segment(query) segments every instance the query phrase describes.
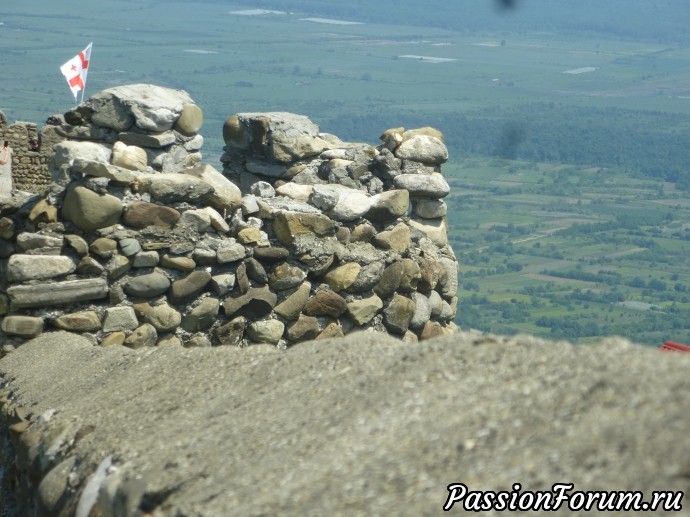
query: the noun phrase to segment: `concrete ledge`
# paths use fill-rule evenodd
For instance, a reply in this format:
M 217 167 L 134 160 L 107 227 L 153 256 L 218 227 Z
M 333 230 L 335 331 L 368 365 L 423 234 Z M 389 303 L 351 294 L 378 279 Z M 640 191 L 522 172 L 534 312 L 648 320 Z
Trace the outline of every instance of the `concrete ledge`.
M 459 334 L 410 345 L 381 334 L 359 333 L 340 339 L 304 343 L 282 352 L 271 346 L 204 348 L 166 347 L 134 350 L 122 347 L 94 347 L 84 338 L 59 331 L 41 335 L 0 360 L 3 474 L 1 507 L 13 509 L 15 515 L 74 515 L 78 508 L 98 507 L 104 516 L 135 515 L 137 510 L 153 515 L 370 515 L 383 514 L 424 515 L 441 514 L 449 483 L 465 483 L 472 490 L 509 490 L 519 481 L 524 490 L 550 490 L 553 482 L 575 483 L 575 490 L 640 490 L 649 498 L 652 490 L 686 490 L 688 474 L 687 451 L 690 447 L 690 356 L 664 353 L 613 339 L 599 345 L 578 347 L 523 336 L 515 338 Z

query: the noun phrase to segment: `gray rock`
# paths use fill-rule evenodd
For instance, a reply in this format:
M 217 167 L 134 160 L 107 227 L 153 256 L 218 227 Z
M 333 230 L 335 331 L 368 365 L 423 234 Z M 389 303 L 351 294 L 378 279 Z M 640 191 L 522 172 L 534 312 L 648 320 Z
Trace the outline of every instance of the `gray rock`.
M 284 291 L 300 285 L 306 278 L 306 272 L 295 266 L 285 263 L 275 267 L 268 278 L 268 282 L 271 288 L 275 291 Z
M 442 140 L 434 136 L 424 135 L 420 134 L 403 141 L 397 148 L 395 152 L 396 157 L 405 160 L 410 160 L 420 162 L 427 164 L 442 164 L 448 160 L 448 151 Z
M 134 330 L 139 324 L 134 309 L 129 306 L 121 306 L 119 307 L 113 307 L 106 309 L 103 324 L 103 332 L 109 332 Z
M 125 346 L 136 349 L 138 348 L 155 346 L 158 338 L 156 330 L 151 324 L 146 323 L 135 329 L 125 340 L 124 343 Z
M 16 244 L 18 251 L 29 254 L 33 252 L 43 252 L 40 254 L 45 254 L 56 255 L 61 253 L 64 240 L 62 236 L 61 237 L 35 233 L 23 232 L 17 235 Z
M 399 294 L 395 294 L 390 302 L 383 312 L 384 316 L 384 324 L 391 333 L 403 336 L 407 331 L 411 321 L 415 313 L 415 302 Z
M 180 171 L 184 174 L 199 178 L 213 188 L 213 192 L 208 199 L 208 203 L 213 207 L 222 213 L 226 211 L 230 212 L 237 209 L 241 206 L 242 195 L 239 188 L 226 177 L 211 166 L 206 164 L 200 166 Z
M 250 193 L 258 198 L 267 199 L 275 197 L 276 191 L 271 184 L 264 181 L 260 181 L 253 184 L 250 189 Z
M 44 325 L 44 318 L 18 315 L 12 315 L 4 318 L 0 325 L 0 329 L 7 335 L 20 337 L 26 339 L 35 337 L 42 333 Z
M 152 203 L 139 201 L 134 201 L 129 204 L 121 219 L 123 223 L 133 228 L 142 229 L 152 225 L 164 228 L 172 228 L 177 222 L 181 215 L 178 211 L 171 207 L 163 206 Z
M 415 204 L 415 214 L 422 218 L 430 219 L 441 218 L 447 215 L 447 206 L 445 202 L 441 200 L 435 199 L 419 198 Z
M 124 287 L 124 291 L 130 296 L 140 298 L 152 298 L 166 293 L 170 286 L 170 280 L 163 274 L 159 272 L 152 272 L 152 273 L 136 276 L 128 280 Z
M 436 199 L 445 197 L 449 194 L 450 188 L 444 177 L 439 173 L 434 173 L 430 174 L 402 174 L 395 177 L 394 184 L 397 188 L 408 190 L 412 196 L 428 197 Z
M 121 200 L 109 194 L 100 195 L 75 182 L 70 185 L 67 190 L 62 210 L 63 217 L 85 232 L 114 225 L 118 223 L 123 210 L 123 206 Z
M 75 332 L 96 332 L 101 329 L 101 322 L 98 314 L 94 311 L 82 311 L 73 313 L 63 314 L 51 322 L 56 327 L 63 330 Z
M 236 278 L 234 274 L 220 274 L 212 276 L 211 285 L 213 289 L 219 296 L 223 296 L 231 291 L 235 284 Z
M 158 252 L 154 251 L 143 251 L 136 254 L 133 259 L 132 267 L 138 268 L 155 267 L 159 262 L 160 258 Z
M 218 263 L 222 264 L 230 262 L 235 262 L 242 259 L 246 257 L 246 249 L 242 244 L 230 242 L 226 245 L 219 247 L 216 253 Z
M 191 98 L 186 92 L 148 84 L 132 84 L 114 87 L 104 90 L 89 98 L 86 105 L 95 111 L 92 117 L 93 122 L 104 127 L 110 127 L 120 132 L 129 129 L 133 123 L 139 128 L 147 131 L 160 132 L 170 130 L 175 122 L 179 119 L 186 105 L 194 103 Z
M 135 181 L 137 174 L 128 169 L 115 165 L 89 160 L 82 158 L 75 158 L 72 167 L 73 171 L 84 175 L 106 179 L 116 185 L 128 185 Z
M 9 259 L 7 266 L 7 280 L 10 282 L 25 282 L 33 280 L 42 280 L 51 279 L 66 275 L 76 270 L 76 265 L 72 259 L 66 256 L 54 255 L 32 255 L 14 254 Z
M 174 331 L 180 324 L 182 320 L 181 314 L 167 303 L 164 302 L 153 305 L 148 303 L 137 303 L 132 306 L 134 310 L 142 322 L 150 324 L 159 332 L 167 332 Z
M 383 301 L 376 295 L 372 295 L 371 297 L 353 301 L 347 304 L 347 312 L 351 319 L 358 325 L 364 325 L 373 319 L 376 315 L 383 307 Z
M 219 345 L 234 346 L 242 346 L 244 334 L 247 324 L 246 317 L 238 316 L 228 323 L 220 326 L 213 330 L 213 334 Z
M 119 137 L 121 141 L 129 146 L 135 146 L 141 148 L 149 148 L 158 149 L 165 148 L 175 143 L 175 135 L 171 130 L 159 133 L 120 132 Z
M 299 315 L 299 318 L 288 326 L 286 330 L 286 338 L 292 342 L 300 342 L 313 339 L 317 337 L 321 331 L 320 325 L 318 320 L 316 317 L 303 315 Z
M 253 320 L 261 318 L 269 314 L 277 302 L 277 296 L 267 288 L 250 288 L 246 293 L 236 298 L 230 297 L 226 298 L 223 302 L 224 311 L 227 317 L 232 318 L 232 317 L 243 316 Z
M 99 278 L 94 279 L 72 280 L 60 282 L 52 282 L 34 285 L 24 285 L 12 286 L 6 290 L 13 310 L 49 306 L 68 305 L 83 301 L 102 299 L 108 295 L 108 285 L 105 279 Z
M 310 297 L 311 283 L 304 281 L 296 291 L 286 298 L 274 308 L 275 313 L 287 320 L 290 321 L 297 319 Z
M 424 295 L 420 293 L 413 293 L 412 298 L 415 303 L 415 311 L 410 322 L 409 327 L 414 330 L 420 330 L 428 322 L 431 316 L 431 305 L 428 298 Z
M 199 294 L 211 280 L 211 274 L 206 271 L 194 271 L 185 277 L 172 283 L 171 290 L 171 300 L 175 303 L 180 303 L 188 300 Z
M 141 246 L 138 241 L 134 238 L 126 238 L 119 241 L 120 249 L 122 254 L 128 257 L 135 255 L 141 251 Z
M 247 334 L 250 340 L 256 343 L 260 343 L 277 344 L 283 334 L 285 327 L 283 323 L 277 320 L 264 320 L 251 323 L 247 328 Z
M 173 204 L 179 202 L 185 202 L 197 205 L 203 205 L 215 192 L 214 188 L 205 181 L 194 176 L 186 174 L 164 173 L 159 174 L 142 175 L 138 180 L 138 185 L 141 192 L 150 194 L 153 199 L 164 204 Z
M 182 319 L 181 325 L 184 330 L 191 333 L 207 330 L 214 324 L 217 319 L 220 307 L 220 301 L 214 298 L 208 297 L 202 300 L 201 303 L 189 311 Z

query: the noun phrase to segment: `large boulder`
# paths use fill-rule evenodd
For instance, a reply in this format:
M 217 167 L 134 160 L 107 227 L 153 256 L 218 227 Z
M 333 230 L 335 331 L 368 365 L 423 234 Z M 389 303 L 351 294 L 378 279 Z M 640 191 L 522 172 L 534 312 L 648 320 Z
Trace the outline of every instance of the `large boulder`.
M 130 129 L 133 125 L 143 130 L 155 132 L 161 132 L 171 130 L 182 114 L 188 104 L 194 104 L 192 98 L 183 90 L 172 89 L 148 84 L 132 84 L 114 87 L 104 90 L 91 97 L 84 104 L 94 110 L 91 120 L 99 126 L 112 128 L 118 131 L 124 131 Z M 183 129 L 187 130 L 189 126 L 183 120 Z
M 214 190 L 208 200 L 210 205 L 220 211 L 233 211 L 241 206 L 242 200 L 242 194 L 239 188 L 226 177 L 210 165 L 207 164 L 181 171 L 182 173 L 199 179 L 211 186 Z
M 69 186 L 66 193 L 62 210 L 62 215 L 83 231 L 91 231 L 113 225 L 118 223 L 123 210 L 122 202 L 116 197 L 109 194 L 99 194 L 75 182 Z

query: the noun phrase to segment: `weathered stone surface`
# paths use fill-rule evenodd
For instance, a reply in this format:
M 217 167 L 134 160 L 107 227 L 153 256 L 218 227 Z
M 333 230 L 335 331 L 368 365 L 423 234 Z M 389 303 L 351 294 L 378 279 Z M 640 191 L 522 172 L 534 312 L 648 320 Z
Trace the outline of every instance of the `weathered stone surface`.
M 108 262 L 105 266 L 106 272 L 107 270 L 109 280 L 114 281 L 120 278 L 128 272 L 131 268 L 131 261 L 126 257 L 122 255 L 114 255 Z
M 179 303 L 188 300 L 201 292 L 211 280 L 211 273 L 204 271 L 194 271 L 184 278 L 173 282 L 171 288 L 171 298 L 174 303 Z
M 143 298 L 151 298 L 166 293 L 170 286 L 170 280 L 163 274 L 159 272 L 153 272 L 151 273 L 137 276 L 129 279 L 124 286 L 124 290 L 129 296 Z
M 285 260 L 289 257 L 289 250 L 285 248 L 274 246 L 268 247 L 260 247 L 254 248 L 253 253 L 254 257 L 258 260 L 262 262 L 271 263 L 279 262 Z
M 337 318 L 343 314 L 347 309 L 347 303 L 343 297 L 332 291 L 323 290 L 318 292 L 308 300 L 304 307 L 304 314 L 311 316 L 328 316 Z
M 247 326 L 247 319 L 242 316 L 233 319 L 233 320 L 228 323 L 218 327 L 214 330 L 213 334 L 219 345 L 241 346 L 243 342 L 243 338 L 246 326 Z
M 76 270 L 76 265 L 72 259 L 66 256 L 56 255 L 34 255 L 14 254 L 9 258 L 7 266 L 7 278 L 9 282 L 25 282 L 33 280 L 42 280 L 55 278 L 69 274 Z
M 220 307 L 220 303 L 218 299 L 207 297 L 202 300 L 200 304 L 196 306 L 183 316 L 181 325 L 183 329 L 189 332 L 197 332 L 209 329 L 216 322 Z
M 192 272 L 196 267 L 196 262 L 192 259 L 188 257 L 182 256 L 174 256 L 169 254 L 165 254 L 160 257 L 160 267 L 186 272 Z
M 112 165 L 135 171 L 144 171 L 147 167 L 147 155 L 143 148 L 136 146 L 131 146 L 124 143 L 125 142 L 118 141 L 113 146 Z
M 223 217 L 218 211 L 211 207 L 205 207 L 203 210 L 208 214 L 212 228 L 221 234 L 225 234 L 230 231 L 230 227 Z
M 335 227 L 332 221 L 326 216 L 316 214 L 293 212 L 281 212 L 275 218 L 273 224 L 273 228 L 277 238 L 285 245 L 292 245 L 297 237 L 302 235 L 313 234 L 321 237 L 335 234 Z
M 441 315 L 443 308 L 443 300 L 440 294 L 436 291 L 431 291 L 428 296 L 431 312 L 431 317 L 437 318 Z
M 62 216 L 84 231 L 91 231 L 113 225 L 118 223 L 123 210 L 122 202 L 116 197 L 109 194 L 100 195 L 75 182 L 70 184 L 67 190 L 62 210 Z
M 110 163 L 111 155 L 111 149 L 106 145 L 99 143 L 83 141 L 65 140 L 54 145 L 53 148 L 54 153 L 53 157 L 54 169 L 59 175 L 52 178 L 59 183 L 65 182 L 68 178 L 66 172 L 77 158 L 95 162 Z
M 103 338 L 101 342 L 101 346 L 104 347 L 116 346 L 120 346 L 124 345 L 125 340 L 127 336 L 124 332 L 118 331 L 109 334 Z
M 237 239 L 240 243 L 245 244 L 255 244 L 261 241 L 264 237 L 260 229 L 252 227 L 247 227 L 238 232 Z
M 60 254 L 64 240 L 62 236 L 59 237 L 55 236 L 36 233 L 24 232 L 17 235 L 16 242 L 17 249 L 21 252 L 29 254 L 35 253 L 40 254 Z
M 292 342 L 299 342 L 313 339 L 317 337 L 321 331 L 318 319 L 313 316 L 308 316 L 301 314 L 298 319 L 289 325 L 286 330 L 286 338 Z
M 153 199 L 164 204 L 173 204 L 179 202 L 185 202 L 198 205 L 202 205 L 215 193 L 214 188 L 205 181 L 194 176 L 186 174 L 163 173 L 161 174 L 152 174 L 140 176 L 137 181 L 138 187 L 141 192 L 149 193 Z
M 251 280 L 257 283 L 262 284 L 268 284 L 268 276 L 264 268 L 257 260 L 251 257 L 245 259 L 244 263 L 246 267 L 247 275 Z
M 100 276 L 105 269 L 102 264 L 92 257 L 83 257 L 77 266 L 76 272 L 83 275 L 92 276 Z
M 0 238 L 5 239 L 10 239 L 14 236 L 15 232 L 15 225 L 13 220 L 8 217 L 0 217 Z M 42 200 L 36 205 L 43 203 L 48 203 L 44 200 Z
M 383 307 L 383 301 L 376 295 L 372 295 L 371 297 L 351 302 L 347 304 L 347 309 L 349 317 L 358 325 L 364 325 L 370 321 Z
M 173 208 L 152 203 L 140 201 L 130 202 L 122 217 L 122 222 L 128 226 L 138 229 L 142 229 L 152 225 L 164 228 L 173 228 L 180 218 L 181 213 Z
M 384 270 L 385 266 L 383 262 L 377 261 L 378 262 L 373 262 L 362 267 L 356 279 L 348 289 L 348 292 L 359 293 L 365 292 L 371 290 L 380 280 Z
M 32 338 L 38 336 L 43 331 L 44 323 L 43 318 L 37 317 L 14 315 L 3 318 L 1 326 L 0 327 L 5 334 L 12 336 L 17 336 L 23 338 Z
M 100 319 L 95 311 L 81 311 L 79 312 L 71 313 L 62 315 L 55 319 L 52 323 L 57 328 L 68 331 L 77 332 L 95 332 L 101 329 L 101 323 Z
M 224 311 L 227 317 L 244 316 L 251 320 L 255 320 L 268 315 L 276 304 L 277 300 L 277 296 L 265 287 L 263 288 L 251 288 L 244 294 L 236 298 L 228 297 L 223 302 Z
M 199 106 L 193 103 L 185 103 L 183 106 L 179 117 L 175 123 L 174 128 L 176 130 L 183 135 L 190 137 L 199 132 L 203 124 L 203 111 Z
M 271 184 L 265 181 L 257 181 L 251 185 L 250 190 L 250 194 L 262 199 L 267 199 L 275 197 L 275 190 Z
M 120 251 L 124 256 L 129 257 L 135 255 L 141 251 L 141 246 L 138 241 L 134 238 L 126 238 L 119 241 Z
M 226 211 L 230 212 L 235 210 L 241 206 L 242 195 L 240 189 L 226 177 L 208 164 L 204 164 L 197 167 L 183 170 L 182 174 L 193 176 L 201 180 L 213 188 L 213 192 L 208 199 L 208 203 L 214 208 L 221 212 Z
M 221 274 L 212 276 L 211 285 L 212 289 L 220 296 L 224 295 L 231 291 L 235 284 L 236 278 L 234 274 Z
M 230 262 L 234 262 L 245 258 L 246 252 L 245 248 L 242 244 L 230 242 L 219 247 L 216 253 L 217 257 L 217 261 L 222 264 Z
M 203 233 L 212 230 L 210 214 L 204 209 L 191 209 L 183 212 L 178 222 L 175 227 L 176 229 L 189 230 L 199 233 Z
M 160 257 L 157 251 L 143 251 L 136 254 L 133 259 L 132 266 L 138 268 L 154 267 L 159 264 Z
M 299 268 L 286 263 L 283 263 L 275 267 L 268 277 L 269 286 L 276 291 L 282 291 L 296 287 L 302 283 L 306 277 L 306 272 Z
M 90 252 L 95 255 L 102 259 L 108 259 L 115 255 L 117 251 L 117 242 L 116 240 L 104 237 L 99 238 L 94 240 L 89 247 Z
M 426 340 L 442 336 L 447 333 L 440 323 L 435 321 L 427 321 L 421 331 L 419 337 L 420 340 Z
M 395 150 L 395 154 L 399 159 L 410 160 L 420 162 L 427 164 L 442 164 L 448 160 L 448 151 L 443 141 L 435 136 L 421 134 L 417 134 L 405 139 Z
M 148 131 L 159 132 L 170 130 L 179 118 L 187 104 L 194 104 L 192 99 L 186 92 L 148 84 L 129 84 L 106 89 L 89 98 L 85 104 L 96 112 L 91 117 L 94 123 L 104 127 L 109 127 L 118 131 L 123 131 L 130 128 L 133 122 L 138 128 Z
M 439 282 L 441 289 L 441 294 L 447 298 L 451 298 L 457 295 L 459 282 L 458 281 L 458 266 L 457 262 L 443 256 L 439 261 L 439 263 L 446 273 L 442 277 L 442 281 Z
M 333 291 L 338 292 L 346 290 L 353 285 L 359 274 L 362 268 L 359 264 L 353 262 L 344 264 L 333 269 L 324 275 L 323 281 L 329 285 Z
M 368 222 L 364 222 L 356 226 L 352 231 L 350 237 L 350 242 L 370 242 L 377 233 L 375 228 Z
M 444 201 L 437 199 L 419 198 L 415 204 L 415 214 L 421 218 L 430 219 L 443 218 L 447 213 L 447 206 Z
M 123 331 L 134 330 L 139 324 L 134 309 L 129 306 L 120 306 L 106 309 L 103 324 L 103 331 L 106 332 Z
M 200 348 L 211 347 L 212 343 L 208 336 L 204 334 L 196 334 L 182 344 L 183 346 L 191 348 Z
M 141 321 L 151 324 L 158 332 L 165 332 L 174 331 L 180 324 L 182 320 L 181 314 L 167 303 L 161 303 L 154 305 L 147 303 L 136 303 L 132 306 Z
M 175 134 L 171 131 L 165 131 L 158 133 L 124 132 L 119 133 L 119 137 L 122 142 L 131 146 L 135 147 L 151 149 L 158 149 L 167 148 L 176 142 Z
M 311 285 L 309 282 L 303 282 L 297 290 L 275 307 L 274 312 L 288 321 L 295 320 L 299 315 L 310 297 Z
M 399 253 L 402 253 L 410 247 L 410 229 L 405 223 L 400 223 L 390 230 L 379 232 L 372 240 L 373 244 L 382 249 L 395 251 Z
M 418 280 L 417 288 L 420 292 L 427 293 L 435 289 L 441 276 L 441 270 L 442 266 L 435 260 L 428 259 L 424 257 L 420 259 L 418 263 L 420 271 L 419 282 Z
M 155 346 L 158 338 L 156 330 L 151 324 L 145 323 L 134 330 L 125 340 L 124 345 L 128 347 L 136 349 L 138 348 Z
M 371 198 L 371 209 L 366 213 L 366 218 L 374 222 L 383 223 L 393 221 L 408 214 L 410 199 L 410 195 L 408 191 L 404 189 L 397 189 L 380 193 Z
M 441 248 L 448 245 L 447 224 L 445 218 L 441 219 L 431 219 L 411 218 L 408 223 L 412 229 L 420 231 L 426 235 L 434 244 Z
M 410 321 L 409 328 L 416 330 L 422 329 L 429 320 L 431 316 L 431 305 L 428 298 L 424 294 L 418 293 L 413 293 L 412 298 L 415 303 L 415 311 Z
M 52 205 L 45 199 L 41 199 L 31 210 L 28 216 L 28 220 L 34 223 L 53 223 L 58 221 L 58 214 L 57 207 Z M 0 237 L 3 232 L 6 236 L 9 233 L 9 236 L 3 238 L 11 238 L 13 233 L 11 230 L 8 232 L 6 228 L 5 230 L 0 230 Z M 12 220 L 9 220 L 11 225 L 13 226 Z
M 436 199 L 445 197 L 449 194 L 450 188 L 444 177 L 439 173 L 433 173 L 431 174 L 402 174 L 394 178 L 394 185 L 398 188 L 408 190 L 412 196 L 419 196 L 432 198 Z
M 396 262 L 385 268 L 378 282 L 373 289 L 376 294 L 383 299 L 390 297 L 399 287 L 404 272 L 404 268 L 403 264 L 399 262 Z
M 282 337 L 285 327 L 283 323 L 277 320 L 264 320 L 251 323 L 247 329 L 247 334 L 250 340 L 256 343 L 260 343 L 277 344 Z
M 36 307 L 66 305 L 73 304 L 78 302 L 105 298 L 108 294 L 108 283 L 102 277 L 92 279 L 74 280 L 59 282 L 55 282 L 33 285 L 21 285 L 9 287 L 7 291 L 13 310 Z
M 390 302 L 383 312 L 384 316 L 384 324 L 391 334 L 404 335 L 407 331 L 416 309 L 414 301 L 399 294 L 395 294 Z
M 342 326 L 338 321 L 332 321 L 326 325 L 320 334 L 316 338 L 316 340 L 323 340 L 335 338 L 340 338 L 344 337 L 344 330 Z
M 290 182 L 282 185 L 276 188 L 276 194 L 288 197 L 294 200 L 306 203 L 312 194 L 313 190 L 313 185 L 303 185 Z
M 159 336 L 156 344 L 158 347 L 177 346 L 182 346 L 182 340 L 174 334 L 168 334 L 164 336 Z
M 403 266 L 403 271 L 398 288 L 401 291 L 407 293 L 417 290 L 417 285 L 421 275 L 419 266 L 413 259 L 404 259 L 400 262 Z

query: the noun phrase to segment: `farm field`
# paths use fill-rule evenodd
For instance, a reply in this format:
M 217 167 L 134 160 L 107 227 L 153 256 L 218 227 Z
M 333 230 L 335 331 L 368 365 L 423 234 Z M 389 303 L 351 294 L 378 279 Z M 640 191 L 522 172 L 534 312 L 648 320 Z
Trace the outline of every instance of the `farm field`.
M 657 346 L 667 339 L 690 342 L 690 271 L 686 254 L 690 246 L 690 193 L 675 190 L 672 185 L 638 178 L 613 170 L 598 170 L 492 159 L 472 159 L 445 173 L 455 180 L 456 187 L 448 198 L 450 238 L 461 265 L 461 299 L 458 320 L 460 326 L 507 334 L 523 332 L 587 343 L 602 335 L 621 335 L 638 342 Z M 565 185 L 562 197 L 550 195 L 554 184 Z

